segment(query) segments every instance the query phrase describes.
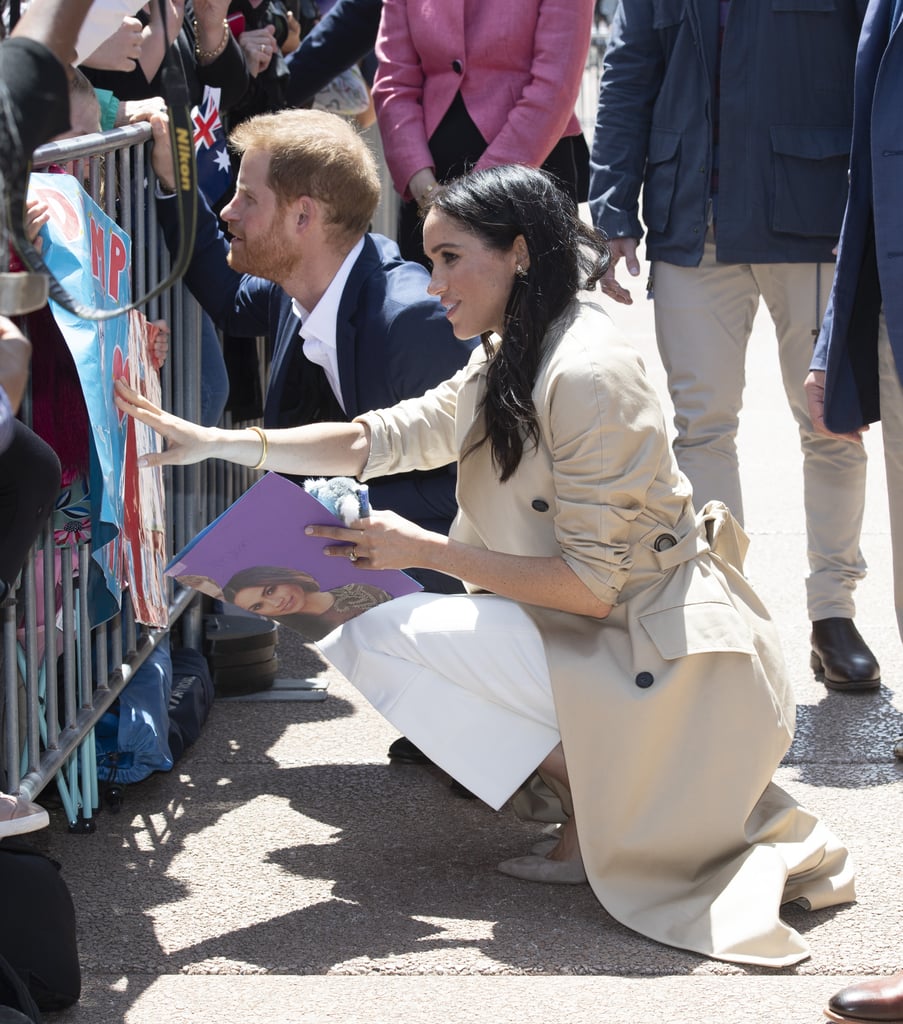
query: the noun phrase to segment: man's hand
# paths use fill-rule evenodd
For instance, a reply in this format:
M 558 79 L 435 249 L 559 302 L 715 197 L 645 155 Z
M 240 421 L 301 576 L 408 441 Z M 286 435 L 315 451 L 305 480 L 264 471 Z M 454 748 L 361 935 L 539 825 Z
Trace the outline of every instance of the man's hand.
M 865 424 L 858 431 L 842 434 L 836 434 L 827 428 L 824 421 L 824 403 L 825 371 L 816 370 L 809 373 L 804 383 L 806 393 L 809 416 L 814 430 L 819 434 L 843 439 L 862 444 L 862 433 L 870 428 Z
M 176 183 L 175 170 L 170 142 L 169 119 L 167 114 L 161 113 L 152 113 L 149 119 L 152 128 L 153 144 L 151 154 L 151 165 L 163 191 L 176 192 Z
M 611 256 L 610 267 L 600 282 L 603 293 L 618 302 L 629 305 L 633 302 L 630 292 L 615 280 L 614 271 L 617 264 L 623 257 L 629 274 L 634 277 L 638 276 L 640 272 L 640 266 L 636 256 L 638 239 L 622 237 L 608 240 L 608 245 Z

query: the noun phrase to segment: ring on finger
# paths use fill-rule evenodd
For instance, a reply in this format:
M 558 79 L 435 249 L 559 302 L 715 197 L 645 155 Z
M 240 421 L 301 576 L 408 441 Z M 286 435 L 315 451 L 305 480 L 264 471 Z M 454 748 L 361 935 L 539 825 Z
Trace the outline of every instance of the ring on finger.
M 357 548 L 353 545 L 348 555 L 349 561 L 354 562 L 358 560 Z

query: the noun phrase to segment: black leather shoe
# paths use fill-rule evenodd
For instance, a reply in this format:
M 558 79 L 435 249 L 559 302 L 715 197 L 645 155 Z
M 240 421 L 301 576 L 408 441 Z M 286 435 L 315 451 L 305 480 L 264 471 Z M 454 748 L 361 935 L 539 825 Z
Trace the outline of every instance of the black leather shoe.
M 395 740 L 389 747 L 388 754 L 390 762 L 401 764 L 428 765 L 432 763 L 430 759 L 406 737 L 402 736 Z
M 843 691 L 870 690 L 880 687 L 880 665 L 856 628 L 851 618 L 832 617 L 812 622 L 810 665 L 817 678 L 821 679 L 828 688 Z
M 828 1019 L 845 1024 L 903 1024 L 903 971 L 888 977 L 881 977 L 865 982 L 859 982 L 841 990 L 830 999 L 824 1013 Z

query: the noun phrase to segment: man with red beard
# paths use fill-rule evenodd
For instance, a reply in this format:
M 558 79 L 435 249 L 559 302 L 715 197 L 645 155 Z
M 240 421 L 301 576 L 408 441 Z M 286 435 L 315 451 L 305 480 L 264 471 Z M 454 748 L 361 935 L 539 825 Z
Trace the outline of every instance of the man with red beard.
M 264 407 L 264 427 L 288 427 L 314 422 L 352 419 L 359 414 L 419 395 L 451 376 L 466 363 L 478 339 L 458 341 L 438 299 L 426 293 L 430 274 L 419 264 L 402 260 L 396 242 L 367 231 L 381 194 L 374 156 L 356 130 L 339 116 L 319 111 L 293 109 L 251 118 L 231 132 L 230 143 L 242 156 L 235 195 L 221 213 L 232 240 L 221 234 L 215 217 L 199 196 L 198 231 L 185 283 L 220 329 L 236 337 L 270 336 L 273 354 Z M 369 482 L 372 507 L 391 510 L 427 529 L 447 533 L 456 512 L 454 466 L 377 478 Z M 167 123 L 163 117 L 152 119 L 155 138 L 153 163 L 161 192 L 174 188 Z M 429 592 L 460 592 L 460 582 L 437 571 L 413 569 L 409 571 Z M 174 251 L 178 241 L 175 205 L 161 197 L 157 209 L 169 245 Z M 391 745 L 390 759 L 414 763 L 427 761 L 404 737 Z
M 381 193 L 375 161 L 364 139 L 341 117 L 320 111 L 292 109 L 251 118 L 234 129 L 229 142 L 242 156 L 235 196 L 220 213 L 232 240 L 220 233 L 215 217 L 200 198 L 195 249 L 185 283 L 218 326 L 231 335 L 250 338 L 268 334 L 274 349 L 264 405 L 264 426 L 285 427 L 330 420 L 350 420 L 362 412 L 416 396 L 448 378 L 465 364 L 477 340 L 458 341 L 439 301 L 426 293 L 430 275 L 420 265 L 402 260 L 394 241 L 367 231 Z M 447 530 L 456 511 L 453 467 L 401 475 L 370 482 L 373 507 L 391 509 L 429 529 Z M 165 118 L 154 118 L 154 166 L 162 193 L 174 187 Z M 161 225 L 172 248 L 176 243 L 175 203 L 158 201 Z M 456 584 L 438 574 L 421 580 L 430 589 L 443 590 Z

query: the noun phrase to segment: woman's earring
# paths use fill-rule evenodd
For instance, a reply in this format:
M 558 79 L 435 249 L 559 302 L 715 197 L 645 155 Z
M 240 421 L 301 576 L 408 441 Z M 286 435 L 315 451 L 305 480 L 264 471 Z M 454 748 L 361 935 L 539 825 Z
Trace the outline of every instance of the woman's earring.
M 517 263 L 515 268 L 516 276 L 520 278 L 525 278 L 527 275 L 527 270 L 519 263 Z

